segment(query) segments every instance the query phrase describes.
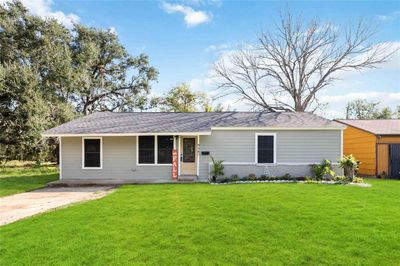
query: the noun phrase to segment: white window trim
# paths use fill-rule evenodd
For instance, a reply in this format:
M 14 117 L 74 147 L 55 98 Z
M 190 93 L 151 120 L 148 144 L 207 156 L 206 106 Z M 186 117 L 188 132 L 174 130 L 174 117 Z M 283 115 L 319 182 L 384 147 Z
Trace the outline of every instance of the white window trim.
M 260 165 L 272 165 L 277 164 L 276 157 L 276 153 L 277 147 L 276 142 L 277 144 L 277 134 L 275 133 L 255 133 L 255 164 Z M 273 163 L 258 163 L 258 136 L 273 136 Z
M 82 169 L 93 170 L 99 170 L 103 169 L 103 141 L 102 137 L 82 137 Z M 85 161 L 85 147 L 84 143 L 86 139 L 99 139 L 100 141 L 100 167 L 85 167 L 84 163 Z
M 158 163 L 158 136 L 172 136 L 173 140 L 173 145 L 175 145 L 175 139 L 174 135 L 167 135 L 161 134 L 163 135 L 149 135 L 152 136 L 155 138 L 154 143 L 154 160 L 155 162 L 151 164 L 140 164 L 139 161 L 139 137 L 142 136 L 150 136 L 148 135 L 137 135 L 136 138 L 136 165 L 139 166 L 172 166 L 172 163 L 168 164 L 162 163 Z

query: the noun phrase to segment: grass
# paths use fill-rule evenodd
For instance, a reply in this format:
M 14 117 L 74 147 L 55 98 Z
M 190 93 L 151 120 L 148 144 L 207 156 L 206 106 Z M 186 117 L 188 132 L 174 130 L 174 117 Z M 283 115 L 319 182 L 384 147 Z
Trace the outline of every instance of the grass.
M 53 166 L 49 166 L 27 167 L 16 165 L 11 166 L 0 167 L 0 197 L 31 190 L 42 187 L 47 183 L 58 179 L 58 171 L 57 167 Z
M 398 265 L 400 258 L 400 183 L 396 181 L 371 180 L 372 188 L 308 184 L 254 184 L 214 186 L 205 184 L 124 186 L 105 198 L 76 205 L 0 227 L 0 265 L 7 265 L 211 265 L 266 265 Z

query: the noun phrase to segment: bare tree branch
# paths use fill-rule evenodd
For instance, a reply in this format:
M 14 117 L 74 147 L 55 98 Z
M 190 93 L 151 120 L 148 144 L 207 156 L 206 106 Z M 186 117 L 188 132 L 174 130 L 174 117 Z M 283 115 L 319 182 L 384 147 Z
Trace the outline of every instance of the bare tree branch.
M 257 45 L 243 48 L 228 55 L 227 59 L 219 61 L 214 65 L 215 79 L 222 96 L 233 94 L 259 108 L 269 111 L 295 111 L 302 112 L 307 111 L 314 112 L 323 104 L 318 101 L 318 92 L 338 79 L 338 73 L 346 71 L 377 67 L 377 65 L 386 61 L 395 52 L 390 45 L 373 45 L 368 42 L 377 31 L 362 20 L 341 30 L 329 23 L 322 24 L 317 18 L 306 24 L 299 18 L 294 18 L 289 12 L 282 16 L 275 33 L 267 32 L 259 35 Z

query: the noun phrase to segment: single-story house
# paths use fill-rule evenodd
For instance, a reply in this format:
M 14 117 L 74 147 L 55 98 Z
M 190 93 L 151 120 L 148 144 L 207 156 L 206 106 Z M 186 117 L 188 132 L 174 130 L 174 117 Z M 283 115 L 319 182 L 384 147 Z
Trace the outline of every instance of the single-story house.
M 326 159 L 336 162 L 342 155 L 342 135 L 345 125 L 308 113 L 225 112 L 170 113 L 160 112 L 143 112 L 121 113 L 100 112 L 79 118 L 46 131 L 42 134 L 47 137 L 58 137 L 60 142 L 60 178 L 65 180 L 88 179 L 101 179 L 124 180 L 136 182 L 168 182 L 174 179 L 187 180 L 206 181 L 210 174 L 210 156 L 225 163 L 225 176 L 236 174 L 240 177 L 251 174 L 281 176 L 287 173 L 293 176 L 303 176 L 310 175 L 310 165 Z
M 400 119 L 383 119 L 379 120 L 336 120 L 348 127 L 344 131 L 344 154 L 346 155 L 353 154 L 358 161 L 360 161 L 359 174 L 369 176 L 380 176 L 396 178 L 400 178 Z

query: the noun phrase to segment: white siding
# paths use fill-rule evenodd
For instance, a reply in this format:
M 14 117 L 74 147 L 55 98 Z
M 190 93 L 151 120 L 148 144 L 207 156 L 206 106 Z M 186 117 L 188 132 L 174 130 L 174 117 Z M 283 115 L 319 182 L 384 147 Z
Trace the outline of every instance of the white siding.
M 335 163 L 341 155 L 341 130 L 317 130 L 263 131 L 212 131 L 211 136 L 200 136 L 200 151 L 209 151 L 216 159 L 231 163 L 247 164 L 241 170 L 257 173 L 264 171 L 265 166 L 255 164 L 255 133 L 277 133 L 276 149 L 277 165 L 270 166 L 271 172 L 282 173 L 293 173 L 294 175 L 309 174 L 307 165 L 319 162 L 323 159 L 328 159 Z M 151 165 L 141 166 L 136 166 L 136 137 L 103 137 L 103 169 L 82 169 L 82 137 L 62 137 L 62 167 L 63 179 L 105 179 L 164 180 L 171 180 L 172 166 Z M 200 155 L 200 161 L 199 176 L 201 180 L 207 179 L 209 174 L 209 155 Z M 227 173 L 234 169 L 240 169 L 240 165 L 229 170 L 227 165 Z
M 148 166 L 136 166 L 136 137 L 103 137 L 103 169 L 82 169 L 82 138 L 78 137 L 62 137 L 62 161 L 63 179 L 149 179 L 153 180 L 168 179 L 171 177 L 171 166 Z
M 223 160 L 227 162 L 244 163 L 255 164 L 255 133 L 276 133 L 276 158 L 276 163 L 290 165 L 301 164 L 305 165 L 318 163 L 323 159 L 327 159 L 336 162 L 341 155 L 341 130 L 314 130 L 262 131 L 238 131 L 218 130 L 212 132 L 211 136 L 201 136 L 201 151 L 210 151 L 210 155 L 219 160 Z M 209 156 L 201 156 L 200 167 L 200 177 L 203 179 L 208 176 L 208 170 Z

